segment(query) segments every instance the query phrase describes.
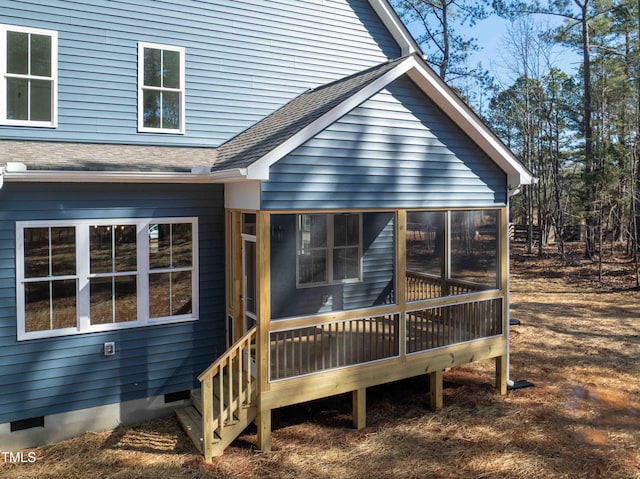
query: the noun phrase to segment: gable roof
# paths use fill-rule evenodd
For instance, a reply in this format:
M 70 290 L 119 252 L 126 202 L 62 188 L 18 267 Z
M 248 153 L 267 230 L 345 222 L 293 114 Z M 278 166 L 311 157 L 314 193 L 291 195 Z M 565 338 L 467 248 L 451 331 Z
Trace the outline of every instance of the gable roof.
M 219 147 L 217 160 L 212 169 L 213 174 L 234 170 L 237 176 L 255 180 L 265 180 L 269 178 L 269 167 L 299 146 L 367 100 L 398 78 L 405 74 L 481 149 L 507 174 L 509 184 L 514 187 L 534 182 L 533 175 L 483 122 L 435 73 L 418 55 L 412 54 L 379 65 L 303 93 L 273 113 Z
M 307 127 L 351 98 L 364 88 L 373 83 L 406 59 L 400 58 L 376 66 L 322 86 L 308 90 L 292 100 L 276 111 L 221 145 L 217 151 L 217 160 L 212 171 L 236 168 L 246 168 L 267 155 Z

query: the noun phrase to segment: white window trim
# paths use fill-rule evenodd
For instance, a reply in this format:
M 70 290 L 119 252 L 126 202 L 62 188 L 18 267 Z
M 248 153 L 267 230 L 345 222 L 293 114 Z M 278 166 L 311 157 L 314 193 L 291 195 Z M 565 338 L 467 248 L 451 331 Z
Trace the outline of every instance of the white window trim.
M 142 327 L 154 325 L 196 321 L 199 317 L 198 226 L 198 217 L 159 217 L 155 218 L 118 218 L 83 220 L 68 220 L 24 221 L 16 222 L 16 275 L 17 337 L 18 341 L 65 336 Z M 76 227 L 76 275 L 60 277 L 77 280 L 76 302 L 77 327 L 40 331 L 26 332 L 25 315 L 25 283 L 30 282 L 24 278 L 24 229 L 40 227 Z M 137 230 L 137 321 L 91 325 L 89 308 L 90 302 L 89 279 L 97 275 L 90 274 L 89 267 L 90 248 L 89 241 L 89 228 L 94 225 L 135 225 Z M 149 224 L 190 223 L 192 227 L 192 268 L 167 268 L 166 271 L 192 271 L 192 313 L 188 314 L 156 318 L 150 318 L 149 309 L 149 272 L 162 270 L 151 270 L 149 263 Z
M 145 133 L 154 133 L 183 134 L 186 132 L 185 121 L 186 116 L 185 111 L 185 106 L 186 88 L 185 81 L 186 77 L 185 70 L 185 48 L 176 46 L 167 45 L 143 42 L 138 42 L 138 132 Z M 144 87 L 144 49 L 146 48 L 175 51 L 180 53 L 180 89 L 161 88 L 151 87 Z M 180 93 L 180 129 L 152 128 L 144 126 L 144 97 L 143 93 L 144 89 L 150 89 L 162 91 L 174 91 Z
M 338 280 L 333 280 L 333 263 L 334 241 L 334 217 L 342 213 L 305 213 L 296 215 L 296 289 L 302 289 L 312 287 L 356 283 L 362 282 L 363 276 L 363 214 L 354 212 L 348 214 L 357 214 L 359 218 L 358 262 L 359 260 L 358 273 L 358 278 L 353 278 Z M 327 216 L 327 227 L 326 256 L 326 281 L 313 283 L 300 283 L 299 253 L 301 249 L 300 240 L 300 224 L 299 217 L 307 214 L 310 215 L 322 215 Z
M 58 32 L 56 31 L 16 26 L 4 24 L 0 24 L 0 58 L 3 58 L 0 62 L 0 125 L 37 127 L 48 128 L 56 128 L 58 125 Z M 51 121 L 38 121 L 7 119 L 7 78 L 16 76 L 7 72 L 7 31 L 26 33 L 49 36 L 51 37 L 51 77 L 43 77 L 28 75 L 20 75 L 20 77 L 31 79 L 39 79 L 51 81 L 52 85 L 51 112 Z

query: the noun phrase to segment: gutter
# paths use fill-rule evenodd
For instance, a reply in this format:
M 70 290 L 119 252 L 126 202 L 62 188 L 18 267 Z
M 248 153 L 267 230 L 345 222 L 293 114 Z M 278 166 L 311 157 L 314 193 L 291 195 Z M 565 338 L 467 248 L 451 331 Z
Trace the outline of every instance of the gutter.
M 194 167 L 191 172 L 141 172 L 119 171 L 88 171 L 28 170 L 23 163 L 8 163 L 0 169 L 0 189 L 5 181 L 20 182 L 102 183 L 176 183 L 180 184 L 215 183 L 221 183 L 245 180 L 247 172 L 246 168 L 240 168 L 215 172 L 211 172 L 209 167 Z

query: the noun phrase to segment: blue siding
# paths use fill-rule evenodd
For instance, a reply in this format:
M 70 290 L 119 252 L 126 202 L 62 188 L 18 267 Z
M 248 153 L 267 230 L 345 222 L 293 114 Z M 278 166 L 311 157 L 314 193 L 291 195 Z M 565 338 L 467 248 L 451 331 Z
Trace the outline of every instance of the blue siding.
M 366 0 L 307 1 L 291 0 L 204 0 L 140 1 L 118 0 L 53 1 L 3 0 L 0 4 L 0 23 L 55 30 L 59 36 L 59 126 L 55 129 L 36 129 L 20 127 L 0 127 L 0 138 L 195 146 L 215 146 L 237 134 L 307 89 L 342 77 L 400 55 L 399 48 Z M 139 41 L 186 47 L 186 135 L 137 134 L 137 45 Z
M 462 207 L 504 205 L 506 201 L 506 175 L 430 100 L 407 77 L 402 77 L 272 166 L 269 180 L 262 183 L 261 201 L 263 209 L 393 208 Z
M 0 423 L 191 389 L 196 377 L 225 349 L 223 190 L 221 186 L 131 185 L 91 185 L 21 184 L 11 183 L 4 186 L 0 193 L 0 325 Z M 144 327 L 115 331 L 17 342 L 16 337 L 15 238 L 16 221 L 92 218 L 145 217 L 166 217 L 170 216 L 197 216 L 199 232 L 200 320 L 193 322 Z M 106 358 L 102 353 L 103 342 L 116 341 L 117 354 Z
M 271 309 L 273 318 L 282 318 L 331 311 L 350 310 L 390 303 L 394 293 L 395 250 L 394 245 L 394 213 L 364 213 L 363 218 L 363 277 L 361 282 L 335 285 L 307 287 L 296 290 L 296 215 L 271 215 L 271 225 L 282 233 L 282 240 L 271 239 Z M 323 304 L 323 295 L 330 299 L 328 304 Z

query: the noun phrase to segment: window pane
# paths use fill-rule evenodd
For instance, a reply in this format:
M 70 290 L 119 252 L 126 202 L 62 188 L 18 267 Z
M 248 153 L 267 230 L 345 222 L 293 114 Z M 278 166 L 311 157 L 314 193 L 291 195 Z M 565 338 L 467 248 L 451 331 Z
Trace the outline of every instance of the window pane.
M 149 275 L 149 303 L 150 317 L 154 318 L 170 316 L 171 310 L 170 273 L 156 273 Z
M 162 51 L 158 49 L 148 48 L 144 48 L 144 85 L 147 86 L 161 87 L 162 57 Z
M 180 223 L 172 225 L 172 267 L 188 267 L 192 266 L 192 227 L 191 223 Z
M 43 35 L 31 34 L 31 75 L 44 76 L 51 76 L 51 36 Z
M 303 284 L 322 283 L 327 281 L 326 274 L 326 250 L 312 250 L 304 254 L 299 255 L 299 283 Z
M 161 93 L 158 91 L 143 91 L 143 98 L 144 109 L 143 116 L 143 123 L 145 127 L 154 128 L 161 128 Z
M 52 311 L 53 315 L 52 319 L 53 329 L 72 327 L 77 327 L 76 298 L 76 280 L 65 280 L 61 281 L 52 281 Z
M 192 276 L 191 272 L 187 271 L 185 272 L 179 272 L 171 273 L 172 311 L 172 315 L 183 315 L 192 313 Z
M 75 227 L 53 227 L 51 230 L 51 241 L 52 255 L 51 259 L 52 265 L 52 276 L 76 275 L 76 260 L 75 237 Z
M 25 332 L 49 330 L 51 326 L 50 319 L 50 282 L 45 282 L 25 283 Z
M 29 83 L 27 79 L 11 78 L 7 78 L 7 118 L 17 120 L 28 120 L 28 93 Z
M 310 248 L 319 248 L 326 247 L 327 225 L 327 215 L 300 215 L 299 219 L 300 242 L 300 246 L 303 251 Z
M 256 214 L 250 213 L 242 213 L 242 233 L 250 235 L 256 235 L 257 223 Z
M 163 87 L 168 88 L 173 88 L 180 89 L 180 52 L 167 50 L 163 50 L 163 55 Z
M 49 228 L 24 228 L 24 274 L 25 278 L 41 278 L 49 276 Z
M 165 268 L 169 268 L 171 265 L 171 224 L 153 224 L 149 226 L 150 250 L 150 268 L 154 269 Z
M 113 304 L 112 300 L 113 296 L 113 278 L 94 278 L 90 279 L 90 318 L 91 324 L 108 324 L 113 322 Z
M 137 289 L 136 276 L 121 276 L 115 278 L 115 322 L 122 322 L 135 321 L 137 318 Z
M 355 246 L 359 244 L 359 220 L 360 216 L 357 214 L 340 214 L 334 216 L 334 246 Z
M 73 226 L 62 228 L 51 228 L 51 275 L 56 276 L 76 275 L 76 230 Z
M 359 248 L 357 247 L 339 248 L 333 250 L 333 279 L 337 281 L 348 279 L 355 279 L 359 278 L 359 256 L 358 258 Z
M 17 74 L 28 74 L 28 58 L 29 34 L 20 32 L 9 32 L 7 34 L 7 72 Z
M 451 213 L 451 279 L 474 283 L 493 288 L 497 287 L 498 243 L 498 212 L 494 210 L 456 211 Z
M 136 231 L 136 225 L 114 225 L 115 259 L 115 271 L 120 272 L 137 271 Z
M 162 128 L 169 129 L 180 129 L 180 93 L 176 92 L 165 92 L 162 93 Z
M 52 115 L 52 82 L 45 80 L 31 80 L 31 111 L 30 120 L 35 121 L 51 121 Z
M 94 226 L 90 228 L 90 271 L 92 274 L 101 273 L 107 273 L 112 272 L 112 234 L 110 226 Z
M 406 252 L 407 258 L 407 293 L 409 301 L 422 300 L 447 295 L 443 274 L 443 261 L 446 247 L 445 212 L 407 212 Z

